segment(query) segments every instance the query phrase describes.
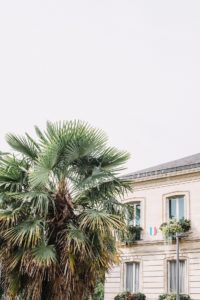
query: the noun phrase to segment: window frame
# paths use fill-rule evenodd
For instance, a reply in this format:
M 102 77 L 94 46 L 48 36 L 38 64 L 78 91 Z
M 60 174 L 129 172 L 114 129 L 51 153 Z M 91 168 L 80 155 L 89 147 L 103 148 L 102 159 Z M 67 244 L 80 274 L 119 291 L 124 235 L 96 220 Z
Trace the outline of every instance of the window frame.
M 187 281 L 188 275 L 188 270 L 187 272 L 188 268 L 187 259 L 185 258 L 181 258 L 180 257 L 179 262 L 181 261 L 184 262 L 184 269 L 185 267 L 184 274 L 184 291 L 181 293 L 179 294 L 187 294 L 188 292 L 188 284 L 187 286 L 188 279 Z M 167 259 L 167 292 L 169 293 L 173 293 L 176 291 L 170 291 L 170 264 L 171 262 L 175 262 L 176 264 L 176 259 L 174 258 L 170 259 Z
M 137 260 L 129 260 L 131 261 L 126 261 L 122 264 L 124 265 L 123 270 L 123 290 L 126 290 L 127 291 L 126 283 L 127 275 L 127 264 L 137 264 L 139 266 L 138 279 L 138 290 L 136 291 L 129 291 L 132 293 L 136 293 L 140 291 L 141 287 L 141 262 Z M 134 277 L 133 275 L 133 279 L 134 281 Z M 134 283 L 133 284 L 134 286 Z
M 166 193 L 168 194 L 163 194 L 162 199 L 163 197 L 163 201 L 162 218 L 162 223 L 164 222 L 168 222 L 169 220 L 169 198 L 177 197 L 179 196 L 183 196 L 184 198 L 184 218 L 186 219 L 190 219 L 190 192 L 188 191 L 173 191 L 175 192 Z
M 140 224 L 139 226 L 143 229 L 141 233 L 141 237 L 143 240 L 145 231 L 146 223 L 146 199 L 143 197 L 130 197 L 132 198 L 128 198 L 124 200 L 123 199 L 123 203 L 129 204 L 136 203 L 140 202 Z
M 132 201 L 134 202 L 130 202 L 129 205 L 134 207 L 133 214 L 134 212 L 133 219 L 129 220 L 131 219 L 127 218 L 127 225 L 136 226 L 141 226 L 141 210 L 142 204 L 141 206 L 141 201 Z M 136 224 L 137 222 L 136 218 L 137 220 L 136 209 L 137 205 L 140 205 L 140 213 L 139 220 L 139 224 Z
M 186 211 L 185 207 L 186 205 L 185 196 L 183 195 L 175 195 L 177 196 L 172 196 L 167 198 L 168 203 L 167 204 L 168 216 L 168 220 L 173 219 L 177 220 L 178 221 L 180 220 L 179 211 L 179 207 L 180 203 L 179 201 L 182 197 L 184 205 L 184 217 L 183 217 L 185 220 L 186 216 Z M 174 218 L 170 218 L 170 201 L 172 200 L 176 200 L 176 216 Z

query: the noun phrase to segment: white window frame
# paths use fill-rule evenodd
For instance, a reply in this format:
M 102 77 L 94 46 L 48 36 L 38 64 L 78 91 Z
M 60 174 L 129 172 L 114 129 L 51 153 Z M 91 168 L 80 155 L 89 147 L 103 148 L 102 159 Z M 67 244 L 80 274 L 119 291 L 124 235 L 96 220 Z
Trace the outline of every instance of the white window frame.
M 190 219 L 190 192 L 188 191 L 173 191 L 175 192 L 166 193 L 168 194 L 163 194 L 162 199 L 163 197 L 163 205 L 162 218 L 162 222 L 168 222 L 169 220 L 169 198 L 177 197 L 180 196 L 184 196 L 184 216 L 186 219 Z
M 134 209 L 134 213 L 133 220 L 127 220 L 129 226 L 130 225 L 137 226 L 141 226 L 141 210 L 142 208 L 141 201 L 133 201 L 135 202 L 131 202 L 129 203 L 131 207 L 132 205 Z M 136 207 L 139 203 L 140 207 L 140 215 L 139 224 L 136 224 Z
M 125 200 L 124 198 L 123 203 L 131 204 L 140 202 L 138 203 L 140 203 L 140 227 L 144 230 L 141 233 L 141 234 L 144 239 L 144 235 L 146 223 L 146 199 L 142 197 L 131 197 L 126 199 Z
M 168 197 L 168 205 L 167 203 L 168 211 L 168 221 L 170 218 L 170 210 L 169 212 L 170 207 L 169 204 L 170 200 L 176 199 L 176 217 L 173 219 L 180 220 L 179 213 L 179 201 L 178 201 L 180 197 L 182 197 L 184 202 L 184 218 L 186 218 L 185 214 L 186 212 L 185 208 L 186 204 L 185 197 L 184 195 L 178 195 L 174 196 Z

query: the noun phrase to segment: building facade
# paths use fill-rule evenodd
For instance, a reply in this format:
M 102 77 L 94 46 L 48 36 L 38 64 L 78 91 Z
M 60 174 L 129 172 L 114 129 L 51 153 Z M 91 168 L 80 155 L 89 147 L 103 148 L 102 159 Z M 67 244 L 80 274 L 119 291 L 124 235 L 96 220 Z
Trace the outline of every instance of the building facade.
M 135 214 L 133 222 L 139 224 L 142 228 L 141 239 L 128 246 L 124 244 L 121 245 L 121 263 L 113 268 L 106 276 L 105 289 L 105 300 L 113 300 L 116 294 L 125 290 L 129 290 L 133 292 L 141 292 L 145 294 L 148 300 L 157 300 L 160 294 L 171 292 L 176 290 L 176 246 L 175 242 L 167 243 L 164 241 L 162 233 L 159 229 L 160 225 L 164 222 L 169 222 L 170 218 L 179 220 L 183 218 L 191 220 L 191 229 L 186 237 L 182 238 L 180 242 L 180 293 L 189 294 L 192 300 L 200 300 L 200 153 L 192 156 L 127 175 L 128 178 L 133 180 L 134 191 L 126 197 L 123 201 L 131 204 L 135 207 Z

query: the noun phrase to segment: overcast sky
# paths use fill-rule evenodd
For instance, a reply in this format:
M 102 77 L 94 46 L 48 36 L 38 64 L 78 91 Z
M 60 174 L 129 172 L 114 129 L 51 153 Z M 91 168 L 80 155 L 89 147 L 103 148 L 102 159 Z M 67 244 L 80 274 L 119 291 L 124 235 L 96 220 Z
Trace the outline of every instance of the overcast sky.
M 25 131 L 32 132 L 35 124 L 44 127 L 46 120 L 54 121 L 58 120 L 81 119 L 105 130 L 109 137 L 110 144 L 129 151 L 132 157 L 128 165 L 128 172 L 147 167 L 199 152 L 200 152 L 200 48 L 200 0 L 150 0 L 142 1 L 112 0 L 62 0 L 23 0 L 0 0 L 0 150 L 8 149 L 3 138 L 8 131 L 20 134 Z

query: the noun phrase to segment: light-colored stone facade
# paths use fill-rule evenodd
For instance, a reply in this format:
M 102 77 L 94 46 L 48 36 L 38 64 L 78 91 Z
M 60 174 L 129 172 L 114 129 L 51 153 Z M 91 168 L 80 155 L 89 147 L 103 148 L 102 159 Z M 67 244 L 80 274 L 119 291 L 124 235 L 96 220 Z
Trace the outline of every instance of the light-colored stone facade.
M 167 200 L 169 196 L 184 195 L 185 201 L 185 217 L 191 220 L 192 229 L 187 238 L 181 240 L 180 245 L 180 258 L 184 259 L 186 264 L 186 292 L 190 295 L 192 300 L 200 300 L 200 168 L 189 169 L 173 172 L 163 175 L 163 174 L 144 177 L 138 179 L 134 179 L 134 192 L 128 195 L 123 201 L 126 202 L 140 201 L 141 205 L 141 227 L 143 228 L 141 241 L 136 242 L 131 246 L 121 246 L 121 261 L 120 265 L 114 267 L 107 275 L 105 285 L 105 300 L 113 300 L 116 294 L 125 290 L 124 283 L 124 266 L 126 262 L 140 262 L 140 277 L 139 290 L 147 295 L 147 300 L 157 300 L 159 295 L 168 291 L 168 274 L 167 262 L 176 258 L 176 244 L 165 244 L 162 234 L 159 230 L 160 225 L 167 220 Z M 157 234 L 150 237 L 149 230 L 150 227 L 157 227 Z

